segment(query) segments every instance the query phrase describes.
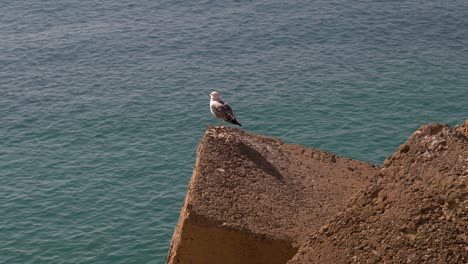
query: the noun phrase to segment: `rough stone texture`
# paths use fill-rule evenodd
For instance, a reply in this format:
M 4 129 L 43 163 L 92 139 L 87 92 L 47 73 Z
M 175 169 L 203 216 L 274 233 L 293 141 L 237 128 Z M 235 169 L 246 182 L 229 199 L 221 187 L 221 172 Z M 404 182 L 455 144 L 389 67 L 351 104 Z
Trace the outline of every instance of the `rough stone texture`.
M 283 144 L 280 140 L 251 134 L 232 128 L 218 128 L 208 127 L 200 143 L 197 154 L 197 160 L 166 261 L 172 263 L 285 263 L 293 257 L 300 245 L 308 240 L 309 236 L 325 224 L 341 209 L 349 199 L 373 180 L 381 168 L 366 163 L 337 156 L 333 154 L 292 144 Z
M 468 154 L 468 121 L 452 130 L 449 126 L 438 124 L 431 124 L 420 128 L 392 155 L 386 159 L 379 175 L 380 179 L 367 187 L 349 202 L 346 209 L 338 214 L 306 243 L 289 263 L 464 263 L 468 263 L 468 204 L 467 200 Z
M 464 124 L 456 126 L 454 129 L 458 132 L 464 134 L 466 138 L 467 136 L 468 138 L 468 121 L 467 119 L 464 123 Z

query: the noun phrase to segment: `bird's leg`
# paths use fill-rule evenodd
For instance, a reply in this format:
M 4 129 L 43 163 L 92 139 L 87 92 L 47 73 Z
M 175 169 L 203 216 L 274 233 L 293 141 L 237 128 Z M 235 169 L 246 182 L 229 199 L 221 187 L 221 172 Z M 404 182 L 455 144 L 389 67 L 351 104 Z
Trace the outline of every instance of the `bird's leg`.
M 216 120 L 217 127 L 219 127 L 219 119 L 217 117 Z

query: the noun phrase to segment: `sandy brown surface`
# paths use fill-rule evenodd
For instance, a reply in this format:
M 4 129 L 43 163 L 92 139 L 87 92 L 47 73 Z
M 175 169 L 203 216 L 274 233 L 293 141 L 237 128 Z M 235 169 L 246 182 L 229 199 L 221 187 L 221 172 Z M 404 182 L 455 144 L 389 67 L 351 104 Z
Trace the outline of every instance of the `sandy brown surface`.
M 290 263 L 468 263 L 468 204 L 467 199 L 468 155 L 467 122 L 462 126 L 452 129 L 446 125 L 434 124 L 421 127 L 392 155 L 387 158 L 381 171 L 379 181 L 371 184 L 349 202 L 346 209 L 338 214 L 306 243 Z
M 218 128 L 208 127 L 199 145 L 196 164 L 173 238 L 166 263 L 285 263 L 294 256 L 301 244 L 305 243 L 311 235 L 330 220 L 346 203 L 349 199 L 373 180 L 380 168 L 366 163 L 337 156 L 333 154 L 292 144 L 283 144 L 280 140 L 247 133 L 235 128 Z
M 457 126 L 456 125 L 454 129 L 458 132 L 463 134 L 464 135 L 466 136 L 464 137 L 468 137 L 468 120 L 467 120 L 462 124 Z

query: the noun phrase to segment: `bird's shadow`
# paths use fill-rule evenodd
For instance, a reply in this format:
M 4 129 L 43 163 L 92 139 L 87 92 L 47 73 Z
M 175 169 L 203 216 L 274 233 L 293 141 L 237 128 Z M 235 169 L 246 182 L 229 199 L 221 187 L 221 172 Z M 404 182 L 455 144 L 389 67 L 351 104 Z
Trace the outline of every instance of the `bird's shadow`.
M 254 162 L 257 166 L 260 169 L 266 173 L 271 175 L 277 179 L 279 181 L 283 183 L 284 182 L 284 178 L 282 174 L 260 153 L 256 150 L 243 142 L 240 142 L 239 146 L 242 154 Z

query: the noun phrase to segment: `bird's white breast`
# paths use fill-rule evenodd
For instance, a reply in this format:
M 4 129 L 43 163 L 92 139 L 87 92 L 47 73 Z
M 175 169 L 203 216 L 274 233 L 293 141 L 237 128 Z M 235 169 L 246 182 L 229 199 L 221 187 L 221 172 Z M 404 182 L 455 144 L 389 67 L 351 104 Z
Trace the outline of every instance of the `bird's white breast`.
M 211 100 L 210 101 L 210 110 L 213 116 L 214 115 L 215 115 L 214 111 L 213 110 L 214 104 L 218 102 Z
M 213 109 L 221 107 L 223 105 L 219 102 L 214 100 L 211 100 L 210 103 L 210 110 L 212 114 L 213 115 L 218 118 L 222 118 L 221 117 L 216 115 L 216 113 Z

